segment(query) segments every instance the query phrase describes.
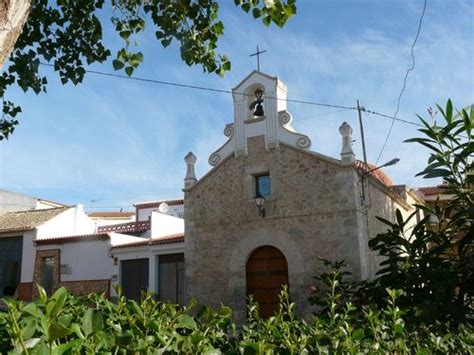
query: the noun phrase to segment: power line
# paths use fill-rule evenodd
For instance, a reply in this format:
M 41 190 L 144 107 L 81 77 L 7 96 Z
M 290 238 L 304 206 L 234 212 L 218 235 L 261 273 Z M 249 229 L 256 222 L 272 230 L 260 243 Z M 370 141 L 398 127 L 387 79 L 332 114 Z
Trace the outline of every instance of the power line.
M 375 111 L 364 109 L 366 108 L 362 108 L 362 111 L 370 114 L 375 115 L 386 118 L 391 119 L 394 123 L 394 121 L 398 121 L 404 123 L 412 125 L 419 127 L 423 127 L 422 125 L 412 121 L 407 120 L 384 114 Z
M 427 4 L 427 0 L 424 1 L 422 12 L 420 17 L 418 26 L 416 34 L 410 50 L 411 55 L 412 59 L 412 64 L 407 70 L 405 75 L 402 89 L 398 97 L 395 114 L 394 113 L 394 117 L 397 117 L 399 110 L 401 99 L 406 87 L 409 73 L 415 69 L 416 62 L 415 61 L 414 48 L 417 42 L 419 35 L 421 31 L 422 24 L 426 9 Z M 392 122 L 380 152 L 376 160 L 376 166 L 379 161 L 385 149 L 389 139 L 394 126 L 395 120 L 392 120 Z
M 140 77 L 129 77 L 125 75 L 104 72 L 93 70 L 84 70 L 88 73 L 90 73 L 104 76 L 150 83 L 178 87 L 214 92 L 229 94 L 234 94 L 229 90 L 221 89 L 174 82 Z M 349 110 L 357 110 L 357 107 L 330 104 L 312 101 L 292 99 L 287 99 L 271 97 L 265 97 L 268 99 L 275 99 L 294 103 L 311 105 L 325 107 L 338 108 L 339 110 L 303 118 L 302 120 L 333 114 Z M 367 113 L 405 123 L 421 127 L 421 125 L 411 121 L 399 118 L 363 108 L 362 110 Z M 52 67 L 54 67 L 54 65 L 47 63 L 41 63 L 41 65 Z M 240 95 L 251 96 L 245 94 Z
M 233 92 L 229 90 L 219 89 L 202 86 L 193 85 L 161 80 L 152 79 L 139 77 L 131 77 L 124 75 L 104 72 L 100 71 L 86 69 L 85 72 L 105 76 L 131 80 L 135 81 L 153 83 L 155 84 L 172 86 L 186 88 L 200 90 L 214 92 L 229 94 L 233 94 Z M 278 100 L 295 103 L 311 105 L 325 107 L 329 107 L 342 109 L 349 110 L 354 110 L 357 108 L 347 106 L 337 105 L 317 102 L 292 99 L 277 98 L 268 96 L 265 96 L 266 99 L 271 99 Z M 45 66 L 54 67 L 54 64 L 44 63 L 39 63 Z M 237 93 L 244 96 L 253 96 L 248 94 L 242 93 Z

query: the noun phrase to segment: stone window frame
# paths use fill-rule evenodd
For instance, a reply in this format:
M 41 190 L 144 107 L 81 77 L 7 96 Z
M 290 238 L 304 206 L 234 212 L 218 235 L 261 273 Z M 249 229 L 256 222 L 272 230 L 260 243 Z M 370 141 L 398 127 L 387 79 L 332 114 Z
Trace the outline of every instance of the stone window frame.
M 268 174 L 271 178 L 271 192 L 269 196 L 265 198 L 265 201 L 275 201 L 278 197 L 278 183 L 275 177 L 275 173 L 273 169 L 269 169 L 266 165 L 255 165 L 246 168 L 244 179 L 244 189 L 245 195 L 248 201 L 254 203 L 256 196 L 256 176 L 264 174 Z

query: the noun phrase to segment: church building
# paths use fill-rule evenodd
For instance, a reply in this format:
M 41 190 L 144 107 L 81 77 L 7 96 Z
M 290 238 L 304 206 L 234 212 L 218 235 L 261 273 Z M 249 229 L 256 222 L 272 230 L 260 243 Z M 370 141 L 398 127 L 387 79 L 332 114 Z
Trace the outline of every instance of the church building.
M 417 195 L 404 186 L 394 186 L 389 177 L 379 169 L 355 159 L 352 147 L 352 128 L 344 121 L 334 136 L 341 141 L 341 157 L 337 159 L 312 151 L 310 138 L 292 129 L 293 116 L 287 111 L 287 87 L 281 80 L 258 71 L 254 71 L 233 89 L 234 122 L 225 126 L 224 133 L 229 140 L 209 157 L 210 171 L 198 180 L 195 175 L 194 166 L 197 158 L 190 152 L 185 158 L 187 169 L 184 191 L 185 240 L 184 245 L 186 298 L 196 297 L 199 302 L 217 307 L 222 303 L 232 307 L 236 320 L 245 318 L 247 296 L 252 295 L 259 304 L 261 316 L 270 316 L 277 309 L 280 290 L 285 283 L 300 314 L 309 313 L 308 289 L 321 266 L 318 257 L 334 260 L 345 260 L 356 280 L 366 279 L 376 272 L 379 259 L 368 250 L 368 239 L 387 228 L 375 219 L 375 215 L 393 220 L 396 208 L 405 214 L 413 213 Z

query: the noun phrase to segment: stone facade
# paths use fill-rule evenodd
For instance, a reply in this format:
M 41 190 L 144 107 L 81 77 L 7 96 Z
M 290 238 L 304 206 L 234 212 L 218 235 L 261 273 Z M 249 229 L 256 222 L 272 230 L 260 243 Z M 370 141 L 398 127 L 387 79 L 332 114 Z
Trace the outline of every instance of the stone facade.
M 319 265 L 317 256 L 335 260 L 346 259 L 356 279 L 363 278 L 360 247 L 365 241 L 359 241 L 360 222 L 358 211 L 357 175 L 354 168 L 309 152 L 282 145 L 278 149 L 266 150 L 262 136 L 248 139 L 248 156 L 230 157 L 185 193 L 185 213 L 186 225 L 185 238 L 186 281 L 188 295 L 197 297 L 200 302 L 217 306 L 222 302 L 233 307 L 238 319 L 244 316 L 246 297 L 245 264 L 250 253 L 259 246 L 271 245 L 282 251 L 288 262 L 291 298 L 297 302 L 298 309 L 304 313 L 307 309 L 307 289 Z M 254 174 L 270 172 L 272 194 L 265 202 L 266 218 L 259 217 L 255 203 Z
M 186 156 L 187 172 L 184 191 L 186 297 L 196 297 L 199 302 L 218 307 L 221 303 L 232 306 L 236 320 L 244 320 L 246 312 L 247 276 L 247 262 L 253 251 L 262 246 L 270 246 L 278 249 L 287 260 L 290 296 L 300 314 L 308 314 L 312 311 L 307 299 L 309 285 L 314 283 L 313 277 L 321 272 L 319 257 L 335 261 L 345 260 L 355 280 L 362 280 L 372 276 L 378 269 L 379 260 L 368 248 L 369 237 L 386 230 L 386 226 L 376 221 L 375 214 L 393 221 L 397 207 L 406 215 L 414 210 L 404 199 L 389 188 L 390 179 L 378 169 L 376 174 L 365 174 L 352 149 L 352 128 L 344 122 L 339 129 L 342 139 L 341 161 L 310 151 L 310 140 L 291 127 L 291 116 L 286 110 L 286 86 L 276 78 L 255 71 L 234 89 L 234 123 L 227 125 L 224 132 L 229 141 L 210 156 L 209 163 L 214 167 L 200 180 L 194 174 L 195 157 L 190 153 Z M 248 105 L 241 97 L 247 97 L 256 86 L 266 92 L 263 116 L 246 118 Z M 257 206 L 256 179 L 261 174 L 269 174 L 271 193 L 264 200 L 265 215 L 261 214 Z M 365 185 L 366 198 L 362 198 L 362 180 L 366 181 Z

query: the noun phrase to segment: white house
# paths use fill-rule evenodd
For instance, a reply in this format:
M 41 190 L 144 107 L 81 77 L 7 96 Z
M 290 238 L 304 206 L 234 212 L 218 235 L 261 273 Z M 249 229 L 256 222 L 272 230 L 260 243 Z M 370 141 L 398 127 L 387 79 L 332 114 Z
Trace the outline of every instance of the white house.
M 0 215 L 0 296 L 7 295 L 11 296 L 16 292 L 19 299 L 31 299 L 33 280 L 34 280 L 35 260 L 37 256 L 35 245 L 35 241 L 48 237 L 69 234 L 81 234 L 94 232 L 95 225 L 85 214 L 81 205 L 70 207 L 59 207 L 46 209 L 12 212 L 5 213 Z

